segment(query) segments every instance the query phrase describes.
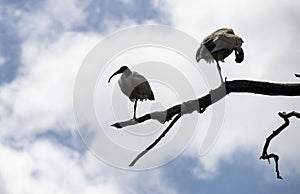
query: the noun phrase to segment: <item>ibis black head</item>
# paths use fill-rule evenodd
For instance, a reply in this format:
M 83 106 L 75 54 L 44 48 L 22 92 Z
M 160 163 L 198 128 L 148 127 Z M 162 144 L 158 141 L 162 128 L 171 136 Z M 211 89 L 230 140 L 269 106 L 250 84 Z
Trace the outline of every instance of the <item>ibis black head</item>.
M 130 69 L 126 66 L 122 66 L 120 69 L 113 74 L 112 75 L 109 79 L 108 82 L 109 83 L 112 77 L 118 74 L 124 73 L 126 71 Z
M 242 48 L 241 47 L 238 51 L 236 48 L 235 53 L 235 58 L 236 56 L 235 60 L 237 63 L 241 63 L 244 59 L 244 53 Z

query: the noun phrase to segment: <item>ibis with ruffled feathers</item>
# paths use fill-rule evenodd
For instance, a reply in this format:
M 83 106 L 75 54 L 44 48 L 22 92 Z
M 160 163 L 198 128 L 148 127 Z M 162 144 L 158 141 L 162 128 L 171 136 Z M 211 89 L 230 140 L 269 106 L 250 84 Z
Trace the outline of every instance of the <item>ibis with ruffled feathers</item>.
M 235 52 L 235 60 L 237 63 L 241 63 L 244 59 L 244 53 L 242 48 L 241 47 L 243 42 L 242 38 L 234 34 L 234 33 L 233 29 L 227 28 L 222 28 L 217 30 L 208 36 L 201 42 L 200 47 L 197 51 L 196 56 L 196 61 L 198 62 L 202 59 L 209 63 L 216 61 L 219 74 L 222 81 L 223 82 L 222 76 L 221 73 L 221 68 L 219 64 L 219 61 L 224 62 L 224 59 L 228 57 L 234 50 Z
M 140 101 L 147 100 L 155 100 L 154 95 L 149 83 L 146 78 L 137 72 L 133 71 L 131 71 L 127 66 L 123 66 L 117 71 L 109 78 L 108 83 L 110 82 L 111 78 L 118 74 L 122 74 L 118 82 L 119 85 L 121 90 L 130 100 L 134 102 L 134 112 L 133 119 L 136 120 L 136 115 L 137 101 L 140 100 Z

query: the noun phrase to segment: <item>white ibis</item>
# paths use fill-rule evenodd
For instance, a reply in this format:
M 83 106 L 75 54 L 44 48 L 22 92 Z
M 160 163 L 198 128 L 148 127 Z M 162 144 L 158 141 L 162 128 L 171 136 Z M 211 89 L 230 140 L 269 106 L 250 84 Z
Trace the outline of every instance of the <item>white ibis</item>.
M 208 36 L 201 42 L 200 47 L 197 51 L 196 56 L 196 61 L 199 63 L 200 59 L 204 59 L 206 62 L 211 63 L 215 60 L 216 61 L 220 77 L 222 81 L 223 82 L 220 65 L 219 66 L 219 61 L 224 62 L 224 59 L 228 57 L 233 51 L 234 49 L 235 53 L 235 60 L 237 63 L 241 63 L 243 61 L 244 57 L 244 53 L 242 48 L 241 47 L 243 42 L 242 38 L 234 34 L 234 33 L 233 29 L 227 28 L 222 28 L 217 30 L 210 35 Z
M 136 120 L 136 115 L 137 101 L 139 100 L 143 101 L 148 99 L 150 100 L 154 100 L 154 95 L 149 84 L 149 83 L 145 77 L 138 73 L 134 71 L 131 71 L 127 66 L 123 66 L 117 71 L 109 78 L 108 83 L 109 83 L 112 77 L 118 74 L 122 74 L 118 82 L 122 92 L 132 101 L 134 101 L 134 112 L 133 119 Z

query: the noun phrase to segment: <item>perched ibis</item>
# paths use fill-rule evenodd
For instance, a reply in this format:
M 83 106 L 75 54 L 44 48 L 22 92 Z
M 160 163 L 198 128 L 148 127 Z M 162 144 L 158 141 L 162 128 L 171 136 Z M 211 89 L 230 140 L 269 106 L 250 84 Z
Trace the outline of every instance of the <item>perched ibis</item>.
M 237 63 L 241 63 L 243 61 L 244 57 L 244 53 L 242 48 L 241 47 L 243 42 L 242 38 L 234 34 L 234 33 L 233 29 L 227 28 L 222 28 L 217 30 L 208 36 L 201 42 L 200 47 L 197 51 L 196 56 L 196 61 L 199 62 L 201 58 L 202 59 L 209 63 L 216 61 L 219 74 L 222 82 L 223 82 L 220 65 L 219 66 L 219 61 L 224 62 L 224 59 L 228 57 L 234 50 L 235 52 L 235 60 Z
M 122 92 L 130 99 L 130 101 L 134 102 L 134 112 L 133 119 L 136 120 L 136 115 L 137 101 L 139 100 L 143 101 L 144 100 L 154 100 L 154 95 L 149 84 L 149 83 L 145 77 L 138 73 L 134 71 L 131 71 L 127 66 L 123 66 L 117 71 L 109 78 L 108 83 L 109 83 L 112 77 L 118 74 L 122 74 L 118 82 Z

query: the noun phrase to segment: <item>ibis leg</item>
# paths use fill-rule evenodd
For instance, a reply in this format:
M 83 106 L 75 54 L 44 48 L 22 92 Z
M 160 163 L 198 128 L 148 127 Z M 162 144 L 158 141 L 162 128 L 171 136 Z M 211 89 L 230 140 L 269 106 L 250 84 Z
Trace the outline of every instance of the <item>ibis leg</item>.
M 133 119 L 136 120 L 136 112 L 137 104 L 137 100 L 135 100 L 134 103 L 134 114 Z
M 222 84 L 224 82 L 222 76 L 221 72 L 221 68 L 218 61 L 216 61 L 219 74 Z

